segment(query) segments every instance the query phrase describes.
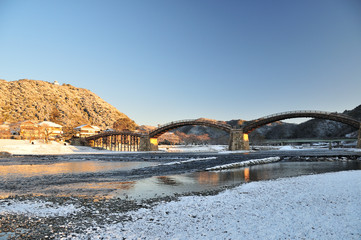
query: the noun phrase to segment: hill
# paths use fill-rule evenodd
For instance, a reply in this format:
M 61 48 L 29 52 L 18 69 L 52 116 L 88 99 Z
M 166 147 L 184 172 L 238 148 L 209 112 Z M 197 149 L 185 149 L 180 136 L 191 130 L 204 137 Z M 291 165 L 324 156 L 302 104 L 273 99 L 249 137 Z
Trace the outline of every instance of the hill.
M 120 118 L 127 118 L 127 116 L 105 101 L 98 96 L 87 89 L 77 88 L 69 84 L 60 85 L 42 81 L 24 79 L 16 81 L 12 81 L 0 80 L 0 121 L 16 122 L 26 120 L 31 120 L 42 121 L 46 120 L 55 122 L 69 127 L 84 124 L 90 124 L 104 127 L 111 127 L 116 120 Z

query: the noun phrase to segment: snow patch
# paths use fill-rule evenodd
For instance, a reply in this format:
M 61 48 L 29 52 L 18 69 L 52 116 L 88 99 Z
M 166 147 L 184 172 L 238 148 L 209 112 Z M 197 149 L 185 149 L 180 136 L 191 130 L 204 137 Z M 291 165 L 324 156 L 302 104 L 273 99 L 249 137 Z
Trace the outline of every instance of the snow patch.
M 222 165 L 217 166 L 209 168 L 206 168 L 206 171 L 210 171 L 227 169 L 244 167 L 249 166 L 263 164 L 271 163 L 280 161 L 280 157 L 268 157 L 270 158 L 256 159 L 246 161 L 228 164 Z
M 228 146 L 224 145 L 176 145 L 172 146 L 168 145 L 159 145 L 159 150 L 162 150 L 168 152 L 219 152 L 226 151 L 228 150 Z
M 33 141 L 31 142 L 27 140 L 18 140 L 0 139 L 0 152 L 8 152 L 12 154 L 19 155 L 55 155 L 72 154 L 70 155 L 79 154 L 123 154 L 135 153 L 133 152 L 122 152 L 112 151 L 100 149 L 95 149 L 90 147 L 82 146 L 75 146 L 67 144 L 67 142 L 65 146 L 63 142 L 56 142 L 52 141 L 47 144 L 39 141 Z M 141 151 L 136 153 L 142 153 Z M 34 142 L 34 144 L 31 143 Z
M 41 201 L 37 202 L 26 200 L 27 201 L 0 200 L 0 215 L 9 214 L 22 214 L 30 216 L 47 217 L 62 216 L 66 216 L 72 213 L 79 211 L 80 209 L 71 204 L 63 206 L 49 202 L 43 202 Z
M 192 158 L 187 160 L 181 161 L 176 161 L 163 164 L 160 165 L 171 165 L 182 164 L 192 162 L 203 161 L 208 160 L 217 159 L 217 157 L 207 157 L 205 158 Z
M 361 152 L 361 149 L 355 148 L 352 148 L 348 149 L 343 149 L 341 150 L 345 150 L 353 152 Z
M 287 151 L 294 150 L 302 150 L 304 149 L 297 148 L 293 146 L 287 145 L 288 146 L 283 146 L 278 149 L 279 150 Z
M 231 154 L 244 153 L 255 152 L 252 150 L 240 150 L 232 151 L 224 150 L 226 151 L 222 151 L 217 154 L 227 155 L 225 154 Z

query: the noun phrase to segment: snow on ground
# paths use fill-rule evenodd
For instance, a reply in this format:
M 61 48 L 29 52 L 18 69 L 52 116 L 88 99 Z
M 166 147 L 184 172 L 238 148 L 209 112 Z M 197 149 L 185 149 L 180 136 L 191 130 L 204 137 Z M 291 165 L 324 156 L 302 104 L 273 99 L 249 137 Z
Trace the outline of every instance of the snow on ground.
M 208 157 L 204 158 L 192 158 L 185 160 L 181 161 L 177 161 L 161 164 L 162 165 L 171 165 L 182 164 L 191 162 L 202 161 L 208 160 L 217 159 L 217 157 Z
M 18 201 L 0 200 L 0 215 L 9 214 L 22 214 L 30 216 L 46 217 L 63 216 L 73 213 L 80 210 L 78 207 L 78 209 L 72 204 L 67 205 L 63 206 L 59 206 L 58 204 L 54 204 L 50 202 L 35 202 L 27 200 L 22 202 Z
M 159 150 L 162 150 L 168 152 L 219 152 L 226 151 L 228 150 L 228 146 L 224 145 L 159 145 Z
M 361 149 L 355 148 L 350 148 L 346 150 L 348 151 L 357 152 L 361 152 Z M 343 149 L 341 150 L 345 150 L 347 149 Z
M 217 152 L 220 154 L 230 154 L 239 153 L 252 152 L 252 150 L 247 150 L 229 151 L 227 145 L 159 145 L 159 150 L 167 152 L 174 152 L 178 153 L 187 152 Z
M 104 154 L 135 153 L 133 152 L 120 152 L 104 150 L 95 149 L 90 147 L 80 146 L 66 145 L 62 142 L 55 142 L 53 141 L 47 144 L 43 143 L 39 141 L 31 141 L 35 143 L 33 144 L 27 140 L 0 139 L 0 152 L 8 152 L 12 154 L 23 155 L 41 155 L 72 154 Z M 172 152 L 217 152 L 220 154 L 228 154 L 239 153 L 252 152 L 252 150 L 228 151 L 228 146 L 224 145 L 204 145 L 200 146 L 196 145 L 176 145 L 172 146 L 168 145 L 160 145 L 159 148 L 160 151 Z M 280 147 L 270 146 L 266 148 L 269 148 L 276 150 L 303 150 L 290 146 L 284 146 Z M 361 151 L 360 149 L 347 149 L 350 151 Z M 308 151 L 313 148 L 307 148 Z
M 244 153 L 255 152 L 252 150 L 238 150 L 234 151 L 223 151 L 217 153 L 219 154 L 223 154 L 221 155 L 229 154 Z
M 341 172 L 281 179 L 270 181 L 251 182 L 213 196 L 193 196 L 183 197 L 177 202 L 163 203 L 150 209 L 141 209 L 131 213 L 132 221 L 103 226 L 94 226 L 88 229 L 87 234 L 81 235 L 71 235 L 71 239 L 172 239 L 328 239 L 361 239 L 361 207 L 360 203 L 361 189 L 361 171 L 347 171 Z
M 32 141 L 35 143 L 33 144 L 28 140 L 18 140 L 4 139 L 0 139 L 0 152 L 5 151 L 3 152 L 8 152 L 12 154 L 27 155 L 35 155 L 58 154 L 97 154 L 118 153 L 106 150 L 102 150 L 94 149 L 90 147 L 79 146 L 65 145 L 61 142 L 56 142 L 52 141 L 47 144 L 37 141 Z
M 209 168 L 206 168 L 207 171 L 221 170 L 225 169 L 238 168 L 248 166 L 263 164 L 271 163 L 280 161 L 280 157 L 271 157 L 267 158 L 259 159 L 254 159 L 246 161 L 233 163 L 222 165 L 217 166 Z
M 278 149 L 279 150 L 285 151 L 294 150 L 304 150 L 301 148 L 302 149 L 298 148 L 294 147 L 296 146 L 287 145 L 285 146 L 283 146 Z
M 62 142 L 56 142 L 52 141 L 47 144 L 39 141 L 31 141 L 35 143 L 33 144 L 28 140 L 20 140 L 4 139 L 0 139 L 0 152 L 8 152 L 12 154 L 23 155 L 41 155 L 72 154 L 108 154 L 131 153 L 135 152 L 120 152 L 104 150 L 95 149 L 90 147 L 80 146 L 66 145 Z M 160 145 L 159 148 L 160 151 L 173 152 L 212 152 L 229 153 L 250 152 L 248 151 L 237 151 L 231 152 L 227 151 L 229 146 L 223 145 L 211 145 L 197 146 L 187 145 L 189 146 L 181 145 L 172 146 L 166 145 Z

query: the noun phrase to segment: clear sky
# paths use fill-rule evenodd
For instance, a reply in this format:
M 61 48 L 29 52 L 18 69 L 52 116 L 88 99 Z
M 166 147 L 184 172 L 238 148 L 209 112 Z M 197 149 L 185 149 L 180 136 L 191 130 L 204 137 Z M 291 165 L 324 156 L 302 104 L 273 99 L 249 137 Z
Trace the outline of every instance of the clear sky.
M 309 110 L 341 111 L 354 108 L 361 103 L 361 0 L 355 0 L 235 0 L 216 1 L 208 0 L 96 0 L 0 0 L 0 78 L 10 81 L 24 78 L 69 84 L 91 90 L 134 120 L 137 124 L 154 125 L 177 120 L 204 117 L 220 120 L 241 119 L 249 120 L 273 113 L 291 110 Z

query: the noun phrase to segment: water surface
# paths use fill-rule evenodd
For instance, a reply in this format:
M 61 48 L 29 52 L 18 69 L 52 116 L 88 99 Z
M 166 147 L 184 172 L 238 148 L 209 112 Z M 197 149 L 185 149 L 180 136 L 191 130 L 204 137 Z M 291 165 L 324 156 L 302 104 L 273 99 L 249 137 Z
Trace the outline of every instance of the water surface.
M 206 171 L 175 175 L 151 177 L 134 181 L 124 182 L 106 182 L 94 184 L 76 184 L 68 187 L 73 189 L 92 190 L 98 190 L 109 197 L 128 198 L 140 199 L 164 196 L 172 196 L 176 194 L 182 194 L 192 192 L 199 192 L 218 189 L 227 186 L 234 186 L 253 181 L 268 180 L 287 177 L 293 177 L 303 175 L 316 174 L 339 171 L 352 170 L 361 170 L 361 162 L 349 161 L 347 162 L 282 162 L 267 164 L 235 169 L 219 171 Z
M 0 165 L 0 176 L 5 178 L 16 177 L 29 177 L 46 175 L 67 174 L 92 173 L 99 172 L 105 172 L 119 170 L 127 171 L 129 170 L 151 166 L 157 165 L 157 162 L 122 162 L 100 161 L 76 161 L 74 162 L 65 162 L 50 164 L 30 164 L 8 165 Z

